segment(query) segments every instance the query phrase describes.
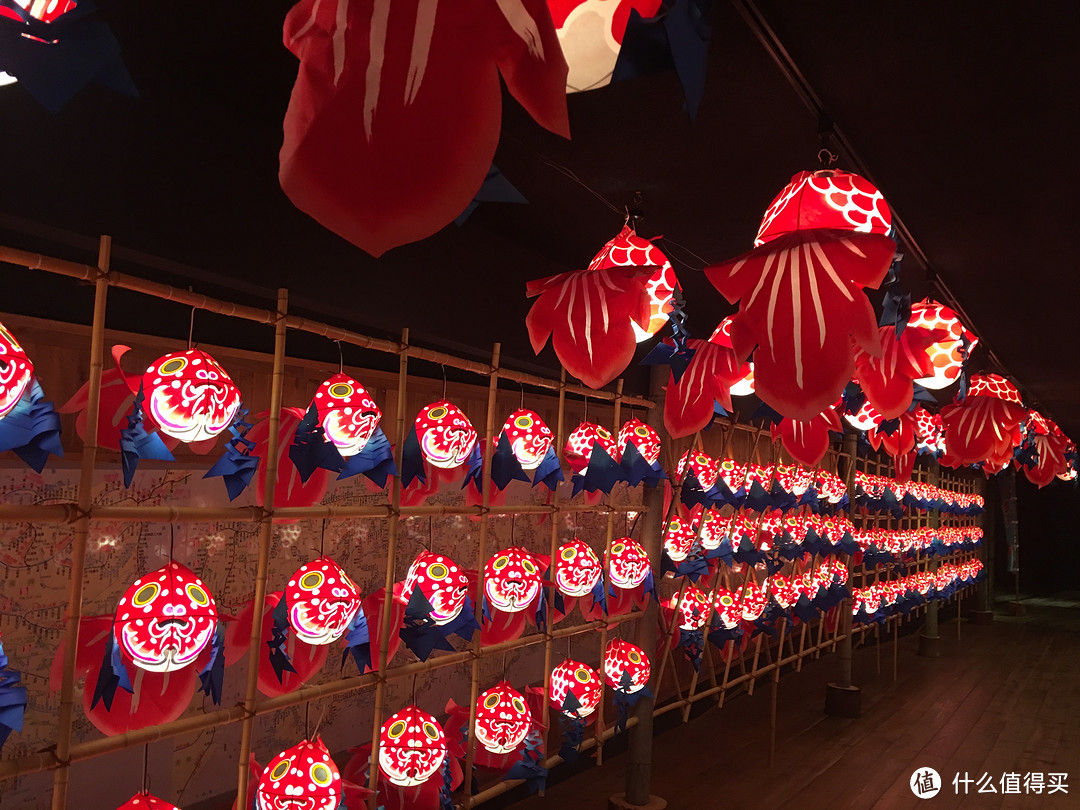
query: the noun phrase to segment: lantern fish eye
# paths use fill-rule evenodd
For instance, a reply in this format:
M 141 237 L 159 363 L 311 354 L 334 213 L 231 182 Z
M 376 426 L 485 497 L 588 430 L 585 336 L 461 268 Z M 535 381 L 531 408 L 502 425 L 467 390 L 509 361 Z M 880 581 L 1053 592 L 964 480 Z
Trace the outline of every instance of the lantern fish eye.
M 530 427 L 534 424 L 533 419 L 527 415 L 523 415 L 516 418 L 514 423 L 517 428 L 526 429 Z
M 406 729 L 406 723 L 402 720 L 398 720 L 390 726 L 387 733 L 390 738 L 395 740 L 401 737 Z
M 330 769 L 322 762 L 313 764 L 310 770 L 310 775 L 313 782 L 320 787 L 324 787 L 330 784 L 332 780 L 332 775 Z
M 433 580 L 442 580 L 446 578 L 449 572 L 447 567 L 441 563 L 434 563 L 428 567 L 427 573 Z
M 499 571 L 506 567 L 509 562 L 509 558 L 507 555 L 503 555 L 496 559 L 493 565 L 494 570 Z
M 612 554 L 618 554 L 622 553 L 625 547 L 622 543 L 617 543 L 612 546 Z
M 530 560 L 526 559 L 527 560 L 523 560 L 522 565 L 526 572 L 531 575 L 537 573 L 537 568 Z
M 426 736 L 431 740 L 435 740 L 439 737 L 439 732 L 436 726 L 432 723 L 426 720 L 423 724 L 423 730 Z
M 641 437 L 646 437 L 650 434 L 647 428 L 643 426 L 638 426 L 640 427 L 635 428 L 635 434 Z
M 176 374 L 183 370 L 187 364 L 187 360 L 182 357 L 174 357 L 164 362 L 157 371 L 161 374 Z
M 159 584 L 151 582 L 144 585 L 138 589 L 132 598 L 132 604 L 137 607 L 142 607 L 154 600 L 160 591 Z
M 490 694 L 485 700 L 483 705 L 487 709 L 493 709 L 500 701 L 500 697 L 496 694 Z
M 573 547 L 567 547 L 562 550 L 560 555 L 563 560 L 567 561 L 571 560 L 576 556 L 577 552 Z
M 322 573 L 318 571 L 311 571 L 306 573 L 300 578 L 299 583 L 300 588 L 311 592 L 321 586 L 324 581 L 324 577 Z
M 611 438 L 611 433 L 602 427 L 598 427 L 596 432 L 601 439 L 606 440 Z
M 514 697 L 511 702 L 515 710 L 522 714 L 524 714 L 526 710 L 526 707 L 523 700 L 519 697 Z
M 590 675 L 588 671 L 583 668 L 578 668 L 575 672 L 575 677 L 579 682 L 583 684 L 588 683 L 590 679 Z
M 209 597 L 205 589 L 195 583 L 189 583 L 186 587 L 186 593 L 189 599 L 197 606 L 204 607 L 209 604 Z
M 628 657 L 631 663 L 637 664 L 641 662 L 641 658 L 637 651 L 632 650 L 628 653 Z
M 446 407 L 440 406 L 441 407 L 432 408 L 428 413 L 428 417 L 433 420 L 440 420 L 447 416 L 448 410 Z
M 337 383 L 329 387 L 329 394 L 333 397 L 341 399 L 351 396 L 354 391 L 353 387 L 347 383 Z
M 273 781 L 279 781 L 288 773 L 291 763 L 291 759 L 287 759 L 279 762 L 270 773 L 270 779 Z

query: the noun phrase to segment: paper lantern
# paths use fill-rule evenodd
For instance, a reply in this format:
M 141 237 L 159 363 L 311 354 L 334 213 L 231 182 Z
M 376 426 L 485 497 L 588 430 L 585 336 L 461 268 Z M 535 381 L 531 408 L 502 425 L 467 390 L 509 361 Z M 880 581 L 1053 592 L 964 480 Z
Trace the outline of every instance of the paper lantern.
M 463 412 L 447 400 L 441 400 L 424 407 L 415 420 L 415 434 L 425 460 L 437 468 L 450 469 L 460 466 L 470 457 L 476 445 L 477 432 Z
M 407 601 L 415 589 L 419 588 L 432 608 L 430 616 L 437 625 L 447 625 L 460 615 L 467 597 L 469 585 L 468 579 L 460 567 L 448 557 L 428 551 L 421 551 L 411 565 L 403 584 L 403 596 Z
M 937 390 L 947 387 L 957 380 L 963 368 L 963 364 L 978 343 L 978 339 L 964 327 L 952 309 L 927 298 L 912 305 L 907 330 L 925 330 L 937 333 L 937 338 L 926 350 L 933 369 L 932 373 L 915 380 L 926 389 Z
M 658 433 L 652 427 L 635 418 L 623 424 L 619 431 L 617 439 L 617 452 L 620 459 L 624 457 L 628 446 L 633 445 L 644 460 L 649 464 L 656 464 L 659 460 L 661 449 L 661 441 Z
M 755 621 L 761 617 L 768 603 L 768 594 L 765 587 L 757 585 L 753 580 L 747 582 L 742 593 L 741 608 L 741 615 L 744 621 Z
M 117 808 L 117 810 L 181 810 L 178 807 L 145 791 L 138 793 Z
M 616 268 L 645 268 L 651 272 L 645 287 L 649 310 L 648 320 L 640 326 L 632 317 L 630 323 L 638 343 L 646 340 L 668 323 L 668 313 L 672 311 L 673 290 L 677 282 L 673 268 L 667 257 L 652 241 L 638 236 L 631 225 L 627 225 L 597 253 L 588 266 L 589 271 L 598 271 Z
M 516 691 L 507 681 L 500 681 L 496 686 L 481 693 L 477 700 L 475 729 L 477 741 L 488 751 L 498 754 L 507 754 L 512 752 L 524 741 L 532 726 L 532 717 L 523 695 Z
M 746 359 L 754 349 L 756 394 L 785 418 L 812 420 L 839 398 L 854 369 L 850 338 L 875 357 L 881 351 L 873 308 L 862 292 L 862 287 L 877 287 L 885 277 L 895 255 L 895 244 L 887 235 L 891 226 L 891 214 L 880 192 L 861 177 L 839 170 L 797 173 L 768 208 L 755 241 L 756 247 L 747 254 L 705 269 L 707 277 L 731 303 L 742 302 L 731 324 L 731 339 L 737 359 Z
M 602 683 L 596 671 L 586 664 L 568 658 L 552 670 L 550 678 L 550 686 L 549 703 L 565 716 L 578 719 L 586 718 L 594 712 L 602 697 Z
M 311 645 L 324 645 L 334 643 L 345 634 L 361 606 L 362 599 L 360 590 L 334 560 L 324 556 L 301 566 L 290 578 L 285 589 L 289 625 L 301 640 Z
M 610 554 L 606 554 L 606 564 L 610 584 L 616 588 L 627 590 L 639 587 L 645 582 L 651 572 L 650 562 L 647 554 L 638 542 L 627 536 L 616 540 L 611 545 Z
M 859 385 L 866 397 L 883 419 L 890 420 L 907 411 L 911 404 L 914 392 L 914 380 L 931 372 L 934 367 L 928 350 L 948 334 L 944 329 L 906 328 L 898 335 L 895 326 L 889 325 L 878 329 L 879 346 L 875 356 L 858 345 L 855 350 L 855 369 Z
M 485 596 L 490 607 L 507 613 L 516 613 L 529 608 L 540 594 L 542 583 L 541 579 L 542 567 L 539 563 L 539 559 L 520 547 L 510 547 L 497 552 L 487 562 L 484 569 L 484 588 Z
M 332 442 L 343 458 L 351 457 L 362 451 L 381 421 L 382 413 L 367 390 L 358 382 L 344 373 L 338 373 L 323 382 L 316 393 L 313 402 L 317 410 L 319 424 L 324 428 L 326 438 Z
M 691 521 L 684 520 L 676 514 L 672 516 L 664 532 L 663 545 L 665 552 L 672 562 L 679 563 L 685 560 L 689 555 L 694 542 L 697 537 L 696 525 Z
M 630 694 L 637 692 L 647 687 L 651 673 L 651 665 L 648 657 L 640 647 L 616 637 L 610 641 L 606 647 L 603 660 L 605 683 L 613 689 Z
M 116 640 L 137 667 L 153 672 L 170 672 L 190 665 L 213 639 L 217 627 L 218 617 L 215 600 L 198 577 L 186 567 L 174 561 L 156 571 L 136 579 L 121 598 L 117 606 L 114 632 Z
M 720 515 L 716 510 L 704 510 L 701 517 L 699 538 L 702 548 L 707 551 L 712 551 L 718 549 L 720 545 L 727 537 L 730 522 L 730 518 Z
M 340 773 L 320 737 L 312 741 L 305 740 L 283 751 L 270 761 L 263 771 L 256 790 L 256 809 L 261 810 L 336 810 L 341 802 L 343 788 Z
M 728 392 L 729 396 L 745 396 L 754 394 L 755 390 L 754 383 L 754 366 L 752 362 L 743 362 L 739 368 L 739 379 L 730 385 Z M 728 348 L 733 348 L 731 340 L 731 332 L 732 316 L 727 316 L 720 322 L 709 339 L 712 343 Z
M 1023 407 L 1019 392 L 1013 384 L 996 374 L 973 375 L 966 397 L 963 402 L 942 407 L 941 414 L 948 454 L 963 463 L 1000 463 L 1011 459 L 1013 448 L 1020 442 L 1019 429 L 1027 416 L 1027 410 Z
M 687 347 L 693 354 L 679 378 L 672 372 L 667 388 L 664 416 L 666 428 L 673 438 L 685 437 L 705 428 L 716 415 L 718 405 L 727 411 L 732 409 L 730 388 L 743 378 L 742 364 L 738 361 L 732 348 L 719 342 L 688 338 L 686 342 Z
M 152 363 L 140 377 L 127 377 L 129 386 L 134 394 L 142 387 L 145 412 L 163 434 L 189 444 L 214 439 L 229 427 L 241 406 L 241 394 L 227 373 L 209 354 L 198 349 L 189 349 L 185 351 L 168 353 Z M 113 346 L 113 356 L 118 368 L 120 360 L 130 349 L 125 346 Z
M 717 588 L 713 603 L 713 609 L 716 616 L 718 616 L 725 629 L 733 629 L 738 626 L 742 617 L 738 596 L 725 588 Z
M 535 411 L 524 409 L 520 409 L 513 412 L 506 421 L 501 431 L 508 439 L 514 455 L 523 470 L 535 470 L 544 461 L 552 447 L 555 435 Z
M 593 591 L 602 577 L 602 570 L 600 562 L 592 548 L 582 540 L 575 538 L 559 547 L 556 558 L 555 575 L 555 583 L 560 592 L 569 597 L 583 597 Z
M 682 456 L 676 466 L 676 474 L 681 478 L 689 466 L 689 473 L 693 475 L 702 490 L 708 491 L 715 485 L 720 473 L 720 461 L 700 452 L 690 449 Z
M 447 755 L 447 744 L 444 732 L 435 717 L 412 704 L 393 714 L 383 724 L 380 731 L 378 761 L 380 770 L 393 784 L 404 787 L 420 785 L 440 770 Z
M 591 90 L 605 86 L 610 82 L 620 49 L 631 8 L 645 18 L 652 17 L 660 7 L 662 0 L 547 0 L 562 50 L 568 66 L 566 93 Z
M 862 403 L 855 413 L 848 412 L 844 414 L 845 421 L 857 430 L 865 432 L 872 429 L 882 421 L 881 414 L 877 412 L 871 403 L 867 400 Z
M 616 440 L 606 428 L 584 420 L 568 437 L 565 448 L 565 457 L 572 470 L 576 473 L 583 471 L 590 465 L 595 447 L 597 447 L 613 460 L 617 457 L 618 453 Z
M 33 377 L 34 366 L 18 342 L 2 323 L 0 323 L 0 419 L 13 410 L 25 392 Z
M 669 609 L 677 612 L 675 616 L 679 629 L 690 631 L 701 629 L 706 621 L 709 608 L 709 601 L 706 595 L 695 586 L 689 585 L 682 590 L 681 599 L 679 593 L 673 594 L 664 606 Z

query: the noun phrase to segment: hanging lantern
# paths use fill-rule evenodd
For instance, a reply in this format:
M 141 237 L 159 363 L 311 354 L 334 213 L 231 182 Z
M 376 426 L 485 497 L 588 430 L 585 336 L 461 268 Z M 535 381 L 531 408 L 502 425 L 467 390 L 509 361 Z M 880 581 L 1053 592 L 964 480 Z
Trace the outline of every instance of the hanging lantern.
M 114 631 L 116 640 L 138 668 L 154 672 L 171 672 L 192 664 L 214 637 L 219 622 L 215 600 L 200 580 L 191 570 L 173 561 L 160 569 L 137 579 L 127 590 L 118 603 Z
M 637 588 L 642 585 L 651 574 L 651 566 L 647 554 L 638 542 L 627 536 L 614 541 L 611 546 L 610 555 L 605 555 L 609 581 L 613 587 L 626 590 Z
M 705 624 L 709 608 L 709 601 L 705 594 L 693 586 L 687 586 L 682 590 L 681 600 L 678 593 L 674 594 L 664 606 L 673 611 L 680 630 L 692 631 L 701 629 Z
M 1070 468 L 1066 455 L 1068 448 L 1068 440 L 1055 423 L 1042 417 L 1037 411 L 1031 410 L 1029 418 L 1027 439 L 1034 449 L 1034 460 L 1023 459 L 1020 464 L 1028 480 L 1040 488 L 1052 483 L 1056 477 L 1068 474 Z
M 138 793 L 116 809 L 118 810 L 181 810 L 178 807 L 145 791 Z
M 936 339 L 926 351 L 933 369 L 931 374 L 914 380 L 926 389 L 939 390 L 947 387 L 957 380 L 963 369 L 964 363 L 979 342 L 977 338 L 963 326 L 953 310 L 928 298 L 912 305 L 907 329 L 925 330 L 935 334 Z
M 1023 406 L 1019 392 L 1013 384 L 997 374 L 973 375 L 966 397 L 962 402 L 942 407 L 941 414 L 948 454 L 963 463 L 984 463 L 998 464 L 1011 459 L 1013 448 L 1020 442 L 1019 429 L 1027 416 L 1027 411 Z
M 550 688 L 549 703 L 564 715 L 573 718 L 584 719 L 594 712 L 602 697 L 602 683 L 596 671 L 586 664 L 568 658 L 552 670 L 550 678 Z
M 523 695 L 517 691 L 506 681 L 500 681 L 496 686 L 481 693 L 477 699 L 475 728 L 477 741 L 487 750 L 496 754 L 507 754 L 513 752 L 524 741 L 532 726 L 532 717 Z
M 317 738 L 313 741 L 305 740 L 279 753 L 264 769 L 256 790 L 256 810 L 283 810 L 295 808 L 306 810 L 336 810 L 342 800 L 343 788 L 340 773 L 321 739 Z
M 857 430 L 865 432 L 872 429 L 882 421 L 882 417 L 874 408 L 870 402 L 866 399 L 855 413 L 848 412 L 843 415 L 846 422 Z
M 484 592 L 489 607 L 508 613 L 524 611 L 534 603 L 541 591 L 541 570 L 540 559 L 519 547 L 510 547 L 496 553 L 487 562 L 484 569 Z
M 476 446 L 477 432 L 463 412 L 445 399 L 432 404 L 421 410 L 415 421 L 415 434 L 425 460 L 434 466 L 443 469 L 450 469 L 458 467 L 468 459 Z
M 879 350 L 876 357 L 858 345 L 855 350 L 855 366 L 858 384 L 868 400 L 885 420 L 892 419 L 907 411 L 912 403 L 915 379 L 934 370 L 928 351 L 936 341 L 947 334 L 944 330 L 905 328 L 898 336 L 896 327 L 891 325 L 878 329 Z
M 377 429 L 383 414 L 367 390 L 358 382 L 344 373 L 338 373 L 323 382 L 316 393 L 313 402 L 318 414 L 318 422 L 324 429 L 326 438 L 332 442 L 343 458 L 348 458 L 361 452 Z
M 713 604 L 713 609 L 725 629 L 730 630 L 738 627 L 742 616 L 738 599 L 738 595 L 724 588 L 717 588 Z
M 795 420 L 811 420 L 839 398 L 854 369 L 850 338 L 875 357 L 881 352 L 873 309 L 861 289 L 880 285 L 894 258 L 896 245 L 887 235 L 891 227 L 891 213 L 880 192 L 862 177 L 837 170 L 797 173 L 767 209 L 752 252 L 706 269 L 707 277 L 731 303 L 742 302 L 731 324 L 731 338 L 736 357 L 742 361 L 754 350 L 756 394 L 779 414 Z
M 552 447 L 554 436 L 550 429 L 537 413 L 531 410 L 520 409 L 513 412 L 506 421 L 501 431 L 508 439 L 513 453 L 523 470 L 533 471 L 544 461 Z
M 27 389 L 33 377 L 34 366 L 18 342 L 2 323 L 0 323 L 0 420 L 13 410 Z
M 461 614 L 467 598 L 469 584 L 468 579 L 460 567 L 448 557 L 423 550 L 415 559 L 409 569 L 403 585 L 403 595 L 406 600 L 418 587 L 432 608 L 430 615 L 436 625 L 445 625 L 453 621 Z
M 605 244 L 589 264 L 588 271 L 595 271 L 616 268 L 645 268 L 652 271 L 645 286 L 649 309 L 649 320 L 640 326 L 631 318 L 630 323 L 638 343 L 646 340 L 668 323 L 668 313 L 672 311 L 673 290 L 677 283 L 673 267 L 664 253 L 650 240 L 638 236 L 631 224 L 626 224 L 618 235 Z
M 435 717 L 425 712 L 415 705 L 410 705 L 395 713 L 383 723 L 380 732 L 378 759 L 380 771 L 395 785 L 406 787 L 422 784 L 440 770 L 447 755 L 447 744 L 444 732 Z
M 605 682 L 610 688 L 629 694 L 635 693 L 647 687 L 651 673 L 651 665 L 648 657 L 642 649 L 633 644 L 615 637 L 607 645 L 603 659 Z
M 731 518 L 723 516 L 714 510 L 704 510 L 701 519 L 699 539 L 703 549 L 707 551 L 713 551 L 719 548 L 721 543 L 727 538 Z
M 602 578 L 602 570 L 600 562 L 592 548 L 582 540 L 576 538 L 560 546 L 556 558 L 555 583 L 561 593 L 569 597 L 584 597 L 593 591 Z
M 614 484 L 623 479 L 622 469 L 616 460 L 618 453 L 616 438 L 606 428 L 584 420 L 568 437 L 564 452 L 565 458 L 573 472 L 574 496 L 584 489 L 590 493 L 598 491 L 609 493 Z
M 657 432 L 648 425 L 635 418 L 624 423 L 620 429 L 617 439 L 617 452 L 619 458 L 624 458 L 628 447 L 632 445 L 636 448 L 641 457 L 650 465 L 658 462 L 661 450 L 661 441 Z
M 691 551 L 694 542 L 697 538 L 697 530 L 695 524 L 691 521 L 685 521 L 676 514 L 672 516 L 664 533 L 663 545 L 665 552 L 670 560 L 675 563 L 679 563 L 687 559 Z
M 674 439 L 691 435 L 709 425 L 717 413 L 732 410 L 730 388 L 743 377 L 741 366 L 730 346 L 717 341 L 688 338 L 685 343 L 692 356 L 681 375 L 677 377 L 673 371 L 669 379 L 665 401 L 664 419 L 666 428 Z
M 289 624 L 300 640 L 313 645 L 327 645 L 335 642 L 345 634 L 361 607 L 362 599 L 360 590 L 334 560 L 324 556 L 300 566 L 287 583 L 284 596 Z
M 625 2 L 608 2 L 604 0 L 548 0 L 548 4 L 568 69 L 566 93 L 586 91 L 606 86 L 610 83 L 622 43 L 630 10 L 635 10 L 642 18 L 650 18 L 658 11 L 662 0 L 629 0 Z

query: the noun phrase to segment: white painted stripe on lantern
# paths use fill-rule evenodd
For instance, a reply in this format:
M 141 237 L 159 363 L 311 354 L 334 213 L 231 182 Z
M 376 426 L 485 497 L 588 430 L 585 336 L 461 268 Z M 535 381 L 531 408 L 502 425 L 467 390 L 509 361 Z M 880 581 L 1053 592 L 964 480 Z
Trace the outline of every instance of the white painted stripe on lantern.
M 404 103 L 408 105 L 414 101 L 422 83 L 428 61 L 435 24 L 438 0 L 420 0 L 417 10 L 409 69 L 406 79 Z
M 826 334 L 826 328 L 822 306 L 816 276 L 815 268 L 811 257 L 809 244 L 803 243 L 802 247 L 808 274 L 809 285 L 819 330 L 819 348 L 823 348 Z
M 369 60 L 365 76 L 365 90 L 363 114 L 365 132 L 369 142 L 372 138 L 374 116 L 379 96 L 385 52 L 390 4 L 390 0 L 375 0 L 372 12 L 369 42 Z M 348 6 L 349 0 L 339 0 L 339 17 L 341 21 L 339 30 L 344 37 L 344 20 L 341 14 L 342 5 Z
M 832 265 L 830 260 L 824 252 L 819 242 L 812 240 L 811 245 L 814 252 L 828 276 L 848 301 L 853 303 L 854 299 L 846 287 L 839 278 Z

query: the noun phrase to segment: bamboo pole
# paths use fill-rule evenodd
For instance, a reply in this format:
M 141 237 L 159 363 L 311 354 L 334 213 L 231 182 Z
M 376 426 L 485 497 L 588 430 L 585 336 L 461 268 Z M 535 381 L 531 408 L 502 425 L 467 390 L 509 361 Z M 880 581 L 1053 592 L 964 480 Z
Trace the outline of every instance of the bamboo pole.
M 491 471 L 494 448 L 495 412 L 497 400 L 501 344 L 495 342 L 492 353 L 492 371 L 489 381 L 485 428 L 486 442 L 484 448 L 482 466 L 482 505 L 485 511 L 481 514 L 477 544 L 477 599 L 482 602 L 484 593 L 484 572 L 488 529 L 489 523 L 487 509 L 490 503 L 491 487 Z M 479 692 L 482 632 L 474 634 L 473 645 L 475 656 L 472 661 L 466 761 L 464 772 L 464 796 L 467 802 L 472 793 L 472 778 L 476 752 L 476 708 Z M 549 623 L 554 616 L 548 616 Z
M 379 774 L 378 759 L 381 727 L 386 708 L 385 703 L 391 624 L 393 591 L 396 563 L 396 545 L 400 520 L 400 505 L 402 485 L 400 473 L 393 478 L 391 490 L 392 513 L 388 525 L 383 611 L 380 620 L 380 639 L 376 672 L 377 678 L 373 709 L 373 720 L 369 767 L 369 782 L 368 787 L 371 792 L 368 802 L 369 810 L 377 810 Z M 403 466 L 402 458 L 407 428 L 407 389 L 409 329 L 402 330 L 399 357 L 398 384 L 396 410 L 396 426 L 395 465 L 400 472 Z
M 273 521 L 277 471 L 280 414 L 284 379 L 284 367 L 287 330 L 285 323 L 288 305 L 288 291 L 280 288 L 278 292 L 277 319 L 275 325 L 275 344 L 271 388 L 264 489 L 263 510 L 253 602 L 253 613 L 248 662 L 248 669 L 238 771 L 237 807 L 249 807 L 248 795 L 249 763 L 254 727 L 256 702 L 258 697 L 258 674 L 260 657 L 263 653 L 262 628 L 261 618 L 265 602 L 270 553 L 273 537 Z
M 53 810 L 61 810 L 66 807 L 71 739 L 72 735 L 76 661 L 82 612 L 84 573 L 89 521 L 85 516 L 93 500 L 94 475 L 98 445 L 98 424 L 109 269 L 111 253 L 111 236 L 102 236 L 100 240 L 95 291 L 88 387 L 87 417 L 76 506 L 81 515 L 76 524 L 72 543 L 71 566 L 64 646 L 64 656 L 57 731 L 56 756 L 61 765 L 54 777 L 52 804 Z

